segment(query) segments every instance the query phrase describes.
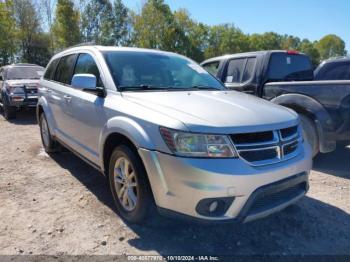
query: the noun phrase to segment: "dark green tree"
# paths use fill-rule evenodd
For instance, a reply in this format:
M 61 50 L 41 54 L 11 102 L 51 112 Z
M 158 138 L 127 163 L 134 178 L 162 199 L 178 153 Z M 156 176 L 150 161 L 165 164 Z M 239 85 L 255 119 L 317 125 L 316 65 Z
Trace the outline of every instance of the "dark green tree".
M 82 29 L 84 40 L 87 42 L 93 42 L 97 44 L 108 45 L 115 45 L 115 27 L 116 21 L 113 12 L 113 6 L 109 0 L 89 0 L 86 6 L 82 15 Z
M 249 40 L 247 36 L 239 29 L 232 24 L 223 24 L 225 25 L 212 26 L 209 30 L 208 42 L 208 46 L 205 52 L 205 57 L 208 58 L 213 56 L 249 51 Z
M 74 45 L 81 41 L 81 35 L 79 25 L 79 12 L 74 8 L 74 4 L 72 0 L 58 0 L 57 2 L 55 19 L 54 23 L 52 27 L 52 31 L 55 42 L 55 49 L 60 49 Z
M 321 60 L 327 59 L 332 57 L 343 56 L 347 53 L 345 49 L 345 43 L 339 36 L 332 34 L 325 36 L 316 43 L 315 45 L 320 55 Z
M 140 14 L 133 14 L 133 37 L 134 45 L 141 47 L 159 49 L 171 51 L 175 51 L 177 49 L 178 43 L 177 39 L 179 38 L 181 33 L 178 27 L 175 26 L 174 16 L 169 7 L 163 0 L 148 0 L 143 6 Z
M 307 39 L 303 39 L 300 44 L 298 48 L 298 50 L 306 54 L 310 57 L 312 62 L 315 68 L 319 63 L 320 61 L 320 55 L 318 50 L 315 46 L 315 44 L 311 42 Z
M 32 57 L 34 53 L 34 45 L 33 45 L 35 37 L 41 30 L 40 25 L 40 21 L 38 13 L 32 1 L 28 0 L 14 0 L 14 14 L 16 22 L 18 33 L 18 38 L 20 42 L 20 56 L 23 61 L 28 62 L 32 62 Z
M 127 7 L 123 4 L 122 0 L 115 0 L 114 3 L 113 9 L 114 13 L 113 36 L 114 45 L 128 45 L 129 43 L 129 36 L 128 31 L 132 30 L 131 29 L 130 21 L 129 16 L 129 11 Z
M 13 4 L 13 0 L 6 0 L 0 3 L 0 65 L 4 65 L 10 63 L 13 59 L 14 55 L 16 51 L 17 37 L 16 25 L 14 15 Z

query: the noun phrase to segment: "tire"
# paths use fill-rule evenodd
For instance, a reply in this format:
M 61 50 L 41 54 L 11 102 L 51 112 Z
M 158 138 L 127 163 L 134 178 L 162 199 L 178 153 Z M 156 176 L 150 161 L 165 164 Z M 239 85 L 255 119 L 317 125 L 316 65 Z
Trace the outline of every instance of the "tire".
M 6 120 L 10 120 L 16 118 L 16 107 L 10 106 L 4 102 L 3 105 L 4 116 Z
M 42 143 L 44 148 L 45 152 L 50 153 L 57 152 L 59 147 L 57 142 L 53 139 L 49 130 L 48 121 L 47 123 L 46 117 L 44 113 L 41 113 L 39 120 L 40 131 Z
M 306 116 L 301 114 L 300 117 L 302 127 L 303 131 L 303 136 L 306 141 L 310 144 L 312 151 L 312 156 L 315 157 L 319 152 L 319 140 L 315 124 L 314 123 L 310 118 Z
M 139 155 L 127 145 L 120 145 L 114 149 L 109 162 L 109 175 L 108 173 L 110 187 L 118 214 L 126 222 L 138 224 L 148 221 L 148 215 L 155 205 L 145 169 Z

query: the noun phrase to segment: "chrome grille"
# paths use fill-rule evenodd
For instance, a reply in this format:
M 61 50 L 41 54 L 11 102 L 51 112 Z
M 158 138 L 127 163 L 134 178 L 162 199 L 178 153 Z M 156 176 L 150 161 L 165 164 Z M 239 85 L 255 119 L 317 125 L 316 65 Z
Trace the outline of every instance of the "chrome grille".
M 239 156 L 250 164 L 255 166 L 266 165 L 276 163 L 290 159 L 298 155 L 301 141 L 301 132 L 299 126 L 294 126 L 282 129 L 270 131 L 250 133 L 234 134 L 230 136 L 234 144 Z

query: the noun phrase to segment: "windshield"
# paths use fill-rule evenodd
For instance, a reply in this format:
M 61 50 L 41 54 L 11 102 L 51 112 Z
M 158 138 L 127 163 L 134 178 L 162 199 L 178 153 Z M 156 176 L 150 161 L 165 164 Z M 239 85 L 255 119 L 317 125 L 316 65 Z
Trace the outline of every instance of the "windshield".
M 109 51 L 103 53 L 115 83 L 119 90 L 170 90 L 193 89 L 210 89 L 221 90 L 225 88 L 219 81 L 197 64 L 190 60 L 180 56 L 169 54 L 164 54 L 148 52 L 122 51 Z
M 9 69 L 7 73 L 6 78 L 10 80 L 19 79 L 40 79 L 41 75 L 42 76 L 44 69 L 45 68 L 39 67 L 32 67 L 34 66 L 29 67 L 25 67 L 21 66 L 22 67 L 13 67 Z
M 273 53 L 270 59 L 268 73 L 268 81 L 294 81 L 313 80 L 313 72 L 312 65 L 310 59 L 306 55 L 300 54 L 277 53 Z

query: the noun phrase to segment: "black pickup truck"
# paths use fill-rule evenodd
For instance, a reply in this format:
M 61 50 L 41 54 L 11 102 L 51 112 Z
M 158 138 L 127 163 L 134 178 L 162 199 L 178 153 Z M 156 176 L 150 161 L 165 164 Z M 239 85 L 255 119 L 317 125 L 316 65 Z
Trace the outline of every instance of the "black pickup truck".
M 228 88 L 243 92 L 264 98 L 273 102 L 290 108 L 299 113 L 304 132 L 304 135 L 312 147 L 314 156 L 319 152 L 325 153 L 335 150 L 337 142 L 344 143 L 350 142 L 350 80 L 314 80 L 313 68 L 310 60 L 307 55 L 294 51 L 277 51 L 263 51 L 235 54 L 212 58 L 201 63 L 204 68 L 222 81 Z

